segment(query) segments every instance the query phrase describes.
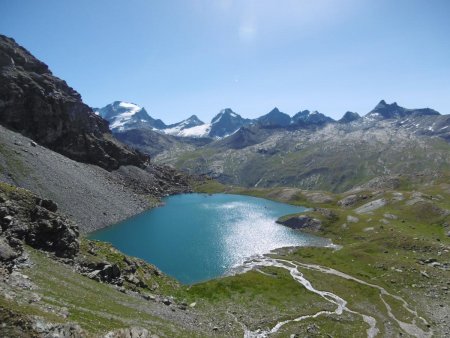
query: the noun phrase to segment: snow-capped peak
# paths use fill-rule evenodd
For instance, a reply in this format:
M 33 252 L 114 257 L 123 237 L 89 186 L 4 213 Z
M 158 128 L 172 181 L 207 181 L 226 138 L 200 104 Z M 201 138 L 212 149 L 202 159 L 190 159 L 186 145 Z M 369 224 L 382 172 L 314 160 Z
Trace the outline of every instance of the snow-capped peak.
M 180 122 L 170 125 L 165 129 L 163 131 L 164 133 L 176 136 L 185 136 L 202 137 L 206 133 L 205 128 L 205 123 L 200 120 L 195 114 L 190 117 Z M 198 128 L 202 126 L 204 128 Z
M 129 112 L 134 114 L 141 110 L 143 108 L 133 103 L 126 102 L 120 101 L 118 105 L 118 106 L 128 110 Z
M 99 115 L 105 119 L 110 123 L 110 129 L 115 132 L 121 132 L 129 129 L 144 128 L 155 128 L 159 129 L 165 127 L 165 125 L 161 120 L 156 120 L 149 116 L 145 108 L 141 107 L 137 104 L 124 101 L 116 101 L 98 110 Z
M 226 109 L 222 109 L 212 120 L 211 123 L 214 124 L 219 122 L 223 117 L 228 116 L 232 118 L 240 118 L 240 115 L 239 115 L 232 111 L 232 109 L 228 108 L 224 108 Z

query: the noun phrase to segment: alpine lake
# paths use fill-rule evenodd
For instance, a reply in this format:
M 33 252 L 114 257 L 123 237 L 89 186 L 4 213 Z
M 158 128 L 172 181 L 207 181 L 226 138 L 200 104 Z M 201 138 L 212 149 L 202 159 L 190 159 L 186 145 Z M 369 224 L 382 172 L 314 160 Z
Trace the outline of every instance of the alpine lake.
M 165 198 L 163 206 L 149 210 L 129 219 L 101 230 L 89 234 L 88 238 L 112 243 L 117 248 L 126 254 L 140 258 L 155 265 L 165 273 L 185 284 L 191 284 L 226 275 L 245 261 L 259 255 L 268 253 L 276 248 L 298 246 L 326 246 L 331 244 L 329 240 L 297 231 L 276 223 L 277 219 L 282 216 L 305 211 L 305 208 L 248 196 L 227 194 L 182 194 Z

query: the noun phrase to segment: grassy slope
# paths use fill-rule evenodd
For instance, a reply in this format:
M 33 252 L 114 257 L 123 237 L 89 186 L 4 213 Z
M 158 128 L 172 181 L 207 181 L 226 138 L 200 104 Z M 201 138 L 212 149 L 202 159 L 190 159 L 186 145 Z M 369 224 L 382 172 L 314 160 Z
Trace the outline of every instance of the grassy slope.
M 408 205 L 408 201 L 414 198 L 414 192 L 402 191 L 404 200 L 397 202 L 391 192 L 380 192 L 374 195 L 371 200 L 385 197 L 390 202 L 385 206 L 368 214 L 360 215 L 356 214 L 353 209 L 369 201 L 360 202 L 350 209 L 338 208 L 335 202 L 316 203 L 315 206 L 325 207 L 333 211 L 337 217 L 328 220 L 321 212 L 310 212 L 311 216 L 322 219 L 324 226 L 319 235 L 331 238 L 334 243 L 343 245 L 342 249 L 335 251 L 323 248 L 304 248 L 291 252 L 282 254 L 283 258 L 302 262 L 328 266 L 384 288 L 390 292 L 399 295 L 419 310 L 419 314 L 427 318 L 435 328 L 440 325 L 434 321 L 433 315 L 426 307 L 420 308 L 424 304 L 438 308 L 449 309 L 450 303 L 447 290 L 450 273 L 434 267 L 420 264 L 420 260 L 433 258 L 442 263 L 450 261 L 450 241 L 446 234 L 450 229 L 444 227 L 443 223 L 450 221 L 450 217 L 442 213 L 443 209 L 450 210 L 450 185 L 438 182 L 428 186 L 420 185 L 423 200 L 413 205 Z M 402 331 L 397 326 L 389 324 L 389 318 L 376 290 L 337 277 L 307 270 L 301 270 L 318 289 L 329 290 L 349 301 L 350 308 L 360 311 L 368 311 L 385 324 L 381 329 L 383 336 L 395 336 Z M 267 189 L 230 189 L 213 182 L 206 182 L 197 187 L 197 191 L 208 192 L 221 191 L 246 194 L 273 199 L 289 203 L 313 206 L 309 195 L 297 190 L 279 188 Z M 355 321 L 347 318 L 344 326 L 337 318 L 321 318 L 315 321 L 322 334 L 359 336 L 362 328 L 360 319 Z M 290 324 L 280 331 L 280 335 L 299 332 L 305 333 L 311 320 L 299 323 Z M 409 317 L 396 300 L 388 299 L 394 313 L 406 321 Z M 355 223 L 346 222 L 349 215 L 360 219 Z M 395 215 L 396 219 L 385 218 L 385 214 Z M 213 289 L 217 287 L 215 283 L 211 283 L 207 286 Z M 402 186 L 417 187 L 411 182 Z M 430 278 L 425 277 L 421 272 L 425 272 Z M 342 197 L 337 195 L 334 201 Z M 207 298 L 210 291 L 204 293 Z M 208 288 L 203 284 L 202 289 Z
M 298 134 L 283 137 L 269 146 L 269 153 L 261 153 L 257 150 L 265 147 L 263 143 L 257 146 L 236 150 L 224 148 L 214 148 L 211 144 L 191 151 L 173 154 L 162 161 L 174 165 L 178 168 L 197 174 L 211 174 L 217 166 L 221 174 L 218 179 L 226 184 L 236 184 L 248 187 L 258 186 L 265 187 L 293 186 L 307 189 L 343 192 L 358 184 L 362 184 L 375 177 L 389 173 L 412 173 L 429 170 L 443 172 L 450 170 L 449 144 L 443 140 L 435 138 L 404 139 L 391 134 L 381 137 L 372 131 L 365 135 L 354 135 L 349 138 L 317 139 L 310 140 Z M 384 140 L 374 140 L 379 138 Z
M 43 297 L 38 303 L 29 302 L 29 294 L 12 299 L 0 297 L 0 305 L 26 315 L 38 315 L 52 322 L 76 322 L 93 335 L 120 327 L 139 326 L 147 328 L 161 336 L 242 336 L 241 323 L 253 330 L 270 328 L 278 321 L 314 313 L 319 310 L 332 308 L 330 304 L 293 281 L 285 270 L 274 268 L 263 268 L 264 274 L 254 271 L 239 275 L 221 278 L 184 288 L 166 277 L 156 280 L 160 286 L 156 293 L 173 296 L 188 303 L 196 302 L 196 306 L 182 313 L 189 317 L 190 325 L 186 325 L 181 317 L 169 317 L 164 305 L 129 294 L 123 294 L 114 287 L 93 281 L 72 271 L 70 267 L 54 261 L 41 253 L 28 249 L 34 265 L 24 271 L 39 288 L 34 291 Z M 259 189 L 248 190 L 223 186 L 213 181 L 206 181 L 195 188 L 200 192 L 226 192 L 246 194 L 302 205 L 325 207 L 334 211 L 336 217 L 327 220 L 320 212 L 311 212 L 315 217 L 322 218 L 324 225 L 321 235 L 332 238 L 335 243 L 343 245 L 342 249 L 337 251 L 321 248 L 305 248 L 277 253 L 282 257 L 302 262 L 329 266 L 368 282 L 382 286 L 391 293 L 401 295 L 409 303 L 418 309 L 420 315 L 426 317 L 434 328 L 440 326 L 424 305 L 446 309 L 450 306 L 446 288 L 450 272 L 418 263 L 420 259 L 434 258 L 441 262 L 450 262 L 450 243 L 441 224 L 450 218 L 441 214 L 441 209 L 450 209 L 450 185 L 438 183 L 421 187 L 423 201 L 411 207 L 405 202 L 413 198 L 413 192 L 403 191 L 404 200 L 395 202 L 391 191 L 373 195 L 372 199 L 383 197 L 391 201 L 387 206 L 365 215 L 356 215 L 353 210 L 336 207 L 336 201 L 343 196 L 308 192 L 287 188 Z M 350 308 L 359 311 L 368 311 L 383 324 L 380 328 L 383 336 L 397 336 L 402 331 L 389 320 L 378 294 L 374 289 L 337 277 L 302 269 L 303 273 L 317 289 L 329 290 L 348 300 Z M 277 335 L 284 337 L 295 333 L 322 336 L 326 335 L 360 337 L 367 328 L 358 316 L 347 314 L 341 317 L 331 316 L 289 324 L 283 327 Z M 95 259 L 106 260 L 120 265 L 124 255 L 107 245 L 99 243 Z M 397 301 L 388 299 L 394 313 L 400 318 L 407 320 L 409 315 L 404 312 Z M 359 217 L 359 222 L 351 223 L 346 221 L 348 215 Z M 83 256 L 89 249 L 84 240 L 81 247 Z M 386 219 L 385 213 L 396 215 L 398 219 Z M 61 308 L 67 308 L 68 317 L 61 316 Z M 426 272 L 431 278 L 424 277 L 420 271 Z M 418 188 L 411 184 L 403 184 L 411 188 Z M 149 290 L 136 290 L 145 293 Z

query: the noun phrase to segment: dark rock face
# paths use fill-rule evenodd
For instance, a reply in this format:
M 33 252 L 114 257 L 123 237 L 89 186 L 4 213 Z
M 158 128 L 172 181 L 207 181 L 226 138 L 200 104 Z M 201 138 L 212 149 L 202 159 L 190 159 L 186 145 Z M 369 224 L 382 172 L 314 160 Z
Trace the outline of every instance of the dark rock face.
M 14 266 L 14 260 L 19 258 L 23 252 L 23 242 L 34 248 L 54 253 L 58 257 L 68 258 L 72 259 L 77 253 L 79 249 L 78 235 L 78 228 L 67 219 L 56 212 L 57 204 L 50 200 L 43 200 L 37 197 L 25 190 L 14 188 L 2 183 L 0 188 L 0 262 L 9 267 Z
M 288 126 L 291 122 L 291 119 L 289 115 L 284 113 L 280 112 L 278 108 L 275 108 L 267 114 L 258 118 L 257 120 L 259 125 L 266 127 L 284 127 Z
M 209 133 L 209 137 L 223 137 L 227 135 L 231 134 L 243 126 L 249 125 L 251 122 L 251 120 L 242 118 L 240 115 L 234 112 L 229 108 L 227 108 L 222 110 L 219 114 L 214 117 L 211 122 L 211 129 Z
M 347 111 L 344 115 L 340 120 L 337 121 L 340 123 L 348 123 L 352 122 L 361 118 L 361 117 L 358 113 L 354 112 Z
M 328 117 L 323 114 L 316 111 L 312 112 L 308 110 L 304 110 L 299 112 L 292 117 L 292 119 L 293 123 L 301 125 L 309 126 L 314 125 L 318 126 L 327 124 L 335 121 L 332 118 Z
M 124 164 L 144 166 L 147 160 L 145 156 L 137 153 L 127 148 L 112 138 L 107 122 L 93 113 L 91 108 L 83 103 L 79 94 L 64 81 L 54 76 L 45 64 L 34 57 L 25 49 L 17 44 L 13 39 L 0 35 L 0 123 L 6 127 L 31 138 L 37 142 L 74 160 L 98 165 L 108 170 L 113 170 Z
M 255 130 L 257 128 L 242 127 L 236 132 L 232 135 L 214 144 L 214 146 L 218 147 L 222 147 L 234 149 L 241 149 L 253 145 L 260 143 L 260 137 Z
M 281 224 L 293 229 L 306 230 L 312 231 L 315 232 L 321 229 L 322 224 L 320 220 L 308 216 L 302 215 L 300 216 L 295 216 L 291 218 L 287 219 L 283 221 L 277 221 L 277 223 Z
M 410 116 L 421 116 L 440 115 L 440 113 L 432 109 L 428 108 L 412 109 L 408 109 L 400 106 L 395 102 L 391 104 L 387 104 L 384 100 L 381 100 L 372 111 L 367 114 L 367 116 L 377 118 L 385 119 L 402 118 Z

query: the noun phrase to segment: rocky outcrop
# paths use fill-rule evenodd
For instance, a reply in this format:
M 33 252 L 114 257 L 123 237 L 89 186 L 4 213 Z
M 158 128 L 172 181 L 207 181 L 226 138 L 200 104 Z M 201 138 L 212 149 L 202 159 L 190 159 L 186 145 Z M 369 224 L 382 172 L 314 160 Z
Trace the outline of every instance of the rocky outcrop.
M 358 203 L 362 201 L 366 200 L 372 197 L 372 194 L 368 193 L 363 193 L 359 194 L 351 194 L 346 196 L 337 202 L 338 206 L 346 208 L 350 208 L 354 206 Z
M 78 234 L 78 228 L 71 222 L 57 212 L 57 206 L 53 201 L 42 199 L 25 190 L 16 188 L 2 183 L 0 185 L 0 263 L 5 265 L 9 268 L 13 267 L 16 263 L 22 259 L 24 242 L 34 248 L 54 253 L 55 256 L 72 259 L 77 253 L 79 249 Z
M 78 272 L 94 280 L 119 286 L 124 293 L 126 289 L 140 292 L 139 289 L 145 289 L 154 292 L 159 289 L 159 285 L 158 281 L 165 280 L 166 276 L 158 269 L 154 266 L 140 259 L 127 256 L 123 254 L 109 244 L 93 241 L 86 240 L 84 246 L 81 250 L 75 261 L 76 268 Z
M 109 131 L 108 122 L 93 113 L 92 109 L 82 102 L 80 95 L 64 81 L 54 76 L 49 69 L 47 65 L 37 59 L 12 39 L 0 34 L 0 123 L 6 127 L 31 138 L 38 143 L 77 161 L 99 165 L 108 170 L 116 169 L 121 165 L 134 165 L 143 167 L 148 160 L 146 156 L 129 149 L 113 138 Z
M 147 329 L 136 327 L 131 327 L 133 328 L 120 329 L 113 331 L 107 333 L 104 337 L 105 338 L 141 338 L 158 337 L 156 336 L 151 334 Z
M 380 199 L 374 200 L 363 205 L 356 209 L 355 208 L 355 213 L 360 214 L 362 214 L 369 213 L 382 207 L 386 205 L 387 203 L 386 199 L 382 198 Z
M 301 216 L 294 216 L 290 218 L 283 220 L 277 220 L 277 223 L 281 224 L 293 229 L 301 230 L 305 230 L 315 232 L 321 229 L 322 225 L 321 221 L 315 218 L 313 218 L 309 216 L 303 215 L 299 215 Z

